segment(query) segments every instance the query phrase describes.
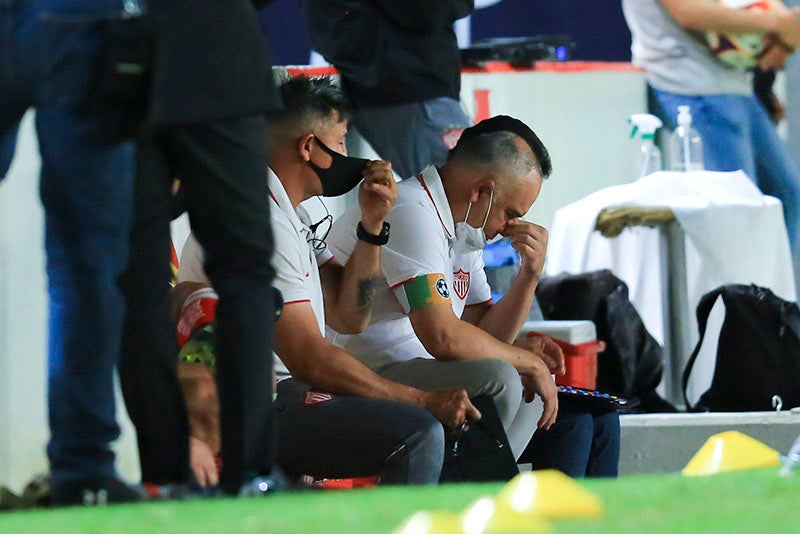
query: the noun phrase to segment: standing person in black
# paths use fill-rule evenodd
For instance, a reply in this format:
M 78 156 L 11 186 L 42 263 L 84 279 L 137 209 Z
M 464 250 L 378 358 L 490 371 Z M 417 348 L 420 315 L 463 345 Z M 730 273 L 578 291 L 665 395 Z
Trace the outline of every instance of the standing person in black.
M 460 105 L 461 67 L 460 53 L 453 25 L 455 21 L 470 14 L 474 8 L 474 0 L 304 0 L 312 46 L 340 71 L 344 91 L 354 109 L 352 123 L 383 159 L 391 162 L 394 170 L 402 179 L 414 176 L 429 165 L 442 165 L 464 129 L 472 124 Z
M 120 280 L 127 306 L 120 371 L 126 406 L 137 431 L 143 481 L 153 489 L 190 481 L 188 445 L 189 439 L 186 411 L 175 373 L 177 348 L 175 329 L 168 316 L 171 198 L 173 178 L 180 178 L 193 231 L 207 253 L 205 268 L 220 297 L 217 313 L 219 362 L 217 370 L 221 415 L 222 489 L 229 493 L 249 492 L 248 488 L 269 488 L 272 465 L 272 362 L 271 347 L 275 306 L 271 289 L 273 271 L 270 262 L 273 248 L 267 190 L 267 157 L 265 112 L 280 105 L 253 4 L 246 0 L 150 0 L 154 47 L 148 115 L 138 148 L 135 196 L 135 216 L 129 267 Z

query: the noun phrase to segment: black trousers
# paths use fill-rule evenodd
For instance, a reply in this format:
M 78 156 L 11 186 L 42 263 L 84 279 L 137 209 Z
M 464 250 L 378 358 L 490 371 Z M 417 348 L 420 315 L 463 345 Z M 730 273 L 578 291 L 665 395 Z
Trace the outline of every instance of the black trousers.
M 441 424 L 424 409 L 393 401 L 344 396 L 322 397 L 316 395 L 306 400 L 310 387 L 292 379 L 285 379 L 278 384 L 275 408 L 278 419 L 278 438 L 277 459 L 282 469 L 290 476 L 311 475 L 317 478 L 343 478 L 381 476 L 381 484 L 438 484 L 444 457 L 444 430 Z
M 271 284 L 274 274 L 270 264 L 273 243 L 269 219 L 267 172 L 267 138 L 265 122 L 259 115 L 164 127 L 144 135 L 139 144 L 135 191 L 135 217 L 131 240 L 131 255 L 127 272 L 119 279 L 127 304 L 120 368 L 121 383 L 127 409 L 136 428 L 143 480 L 155 483 L 181 482 L 189 478 L 188 427 L 185 407 L 176 376 L 177 348 L 174 324 L 168 316 L 171 201 L 172 179 L 180 178 L 193 231 L 205 250 L 205 270 L 220 298 L 217 310 L 218 336 L 217 378 L 220 402 L 223 473 L 221 483 L 224 489 L 235 492 L 248 478 L 271 473 L 273 455 L 271 342 L 274 323 L 274 305 Z

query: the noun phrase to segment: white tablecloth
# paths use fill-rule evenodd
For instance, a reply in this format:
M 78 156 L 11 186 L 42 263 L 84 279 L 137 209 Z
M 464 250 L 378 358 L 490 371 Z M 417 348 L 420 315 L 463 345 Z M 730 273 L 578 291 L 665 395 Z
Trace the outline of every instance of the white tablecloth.
M 558 211 L 551 229 L 546 267 L 546 274 L 577 273 L 608 268 L 629 285 L 631 299 L 651 334 L 662 343 L 664 339 L 658 229 L 628 228 L 617 238 L 607 239 L 594 229 L 597 215 L 604 208 L 617 205 L 666 206 L 672 209 L 686 236 L 686 260 L 688 301 L 691 308 L 691 345 L 697 342 L 697 329 L 694 311 L 702 295 L 718 286 L 729 283 L 755 284 L 769 288 L 781 298 L 795 301 L 796 295 L 789 244 L 779 200 L 762 194 L 743 172 L 723 173 L 699 171 L 689 173 L 657 172 L 629 184 L 602 189 Z

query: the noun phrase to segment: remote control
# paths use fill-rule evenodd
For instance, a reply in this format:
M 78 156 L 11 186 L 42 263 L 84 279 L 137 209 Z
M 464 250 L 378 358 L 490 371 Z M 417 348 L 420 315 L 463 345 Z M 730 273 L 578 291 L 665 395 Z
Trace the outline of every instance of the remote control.
M 565 385 L 557 385 L 558 391 L 559 399 L 578 403 L 583 406 L 592 411 L 600 411 L 604 412 L 629 407 L 630 400 L 610 394 L 594 390 Z

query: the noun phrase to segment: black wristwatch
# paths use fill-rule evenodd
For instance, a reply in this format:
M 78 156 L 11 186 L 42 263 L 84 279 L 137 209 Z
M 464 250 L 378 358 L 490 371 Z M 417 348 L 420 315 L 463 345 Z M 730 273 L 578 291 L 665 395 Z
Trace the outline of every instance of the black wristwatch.
M 389 241 L 390 225 L 388 222 L 384 222 L 380 233 L 376 235 L 367 232 L 360 221 L 357 226 L 356 235 L 359 240 L 364 241 L 370 244 L 378 246 L 384 245 Z

